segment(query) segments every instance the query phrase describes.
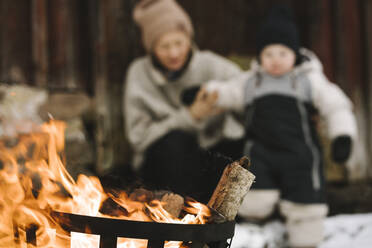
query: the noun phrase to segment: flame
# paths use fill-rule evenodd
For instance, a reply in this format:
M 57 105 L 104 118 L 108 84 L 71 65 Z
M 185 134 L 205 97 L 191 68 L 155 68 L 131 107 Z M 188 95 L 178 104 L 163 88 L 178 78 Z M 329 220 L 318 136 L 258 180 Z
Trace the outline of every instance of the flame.
M 42 125 L 39 132 L 20 136 L 15 139 L 0 140 L 0 247 L 24 247 L 26 232 L 31 229 L 36 230 L 37 247 L 98 247 L 98 242 L 97 236 L 77 233 L 70 234 L 64 230 L 63 225 L 71 224 L 53 218 L 51 213 L 55 211 L 100 217 L 106 217 L 126 220 L 149 221 L 168 223 L 191 224 L 205 224 L 211 214 L 207 206 L 189 199 L 183 209 L 187 214 L 181 219 L 172 215 L 164 209 L 164 203 L 158 200 L 146 201 L 140 201 L 141 196 L 134 200 L 124 191 L 112 193 L 106 193 L 97 177 L 80 175 L 76 181 L 69 174 L 62 161 L 64 149 L 64 134 L 65 124 L 60 121 L 53 120 Z M 118 248 L 145 248 L 148 240 L 118 238 Z M 182 242 L 170 241 L 164 245 L 168 248 L 182 247 Z M 115 210 L 106 209 L 102 212 L 103 206 L 108 202 L 117 206 Z

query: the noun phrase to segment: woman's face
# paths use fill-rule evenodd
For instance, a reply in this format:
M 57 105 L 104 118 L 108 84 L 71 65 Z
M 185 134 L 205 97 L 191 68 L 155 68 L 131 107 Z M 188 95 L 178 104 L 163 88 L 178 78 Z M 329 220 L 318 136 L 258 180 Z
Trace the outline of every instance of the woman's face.
M 272 44 L 274 45 L 269 45 L 264 48 L 260 54 L 260 58 L 261 64 L 264 70 L 265 71 L 273 76 L 280 76 L 285 74 L 291 71 L 294 67 L 296 59 L 296 55 L 293 50 L 283 45 L 279 44 Z
M 154 53 L 157 58 L 164 67 L 171 71 L 175 71 L 181 69 L 185 63 L 189 53 L 191 46 L 191 41 L 189 36 L 185 32 L 176 30 L 175 31 L 171 31 L 164 34 L 159 38 L 155 44 L 154 49 Z

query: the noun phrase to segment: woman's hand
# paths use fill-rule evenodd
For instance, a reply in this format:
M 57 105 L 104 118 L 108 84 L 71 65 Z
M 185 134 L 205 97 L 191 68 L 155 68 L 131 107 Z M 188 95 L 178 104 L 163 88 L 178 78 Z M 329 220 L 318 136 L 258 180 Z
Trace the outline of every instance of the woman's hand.
M 219 114 L 223 112 L 223 109 L 216 106 L 216 103 L 218 99 L 218 94 L 216 91 L 212 92 L 208 92 L 206 89 L 202 88 L 198 91 L 195 101 L 194 101 L 189 108 L 190 113 L 194 120 L 199 121 L 211 116 L 213 116 Z

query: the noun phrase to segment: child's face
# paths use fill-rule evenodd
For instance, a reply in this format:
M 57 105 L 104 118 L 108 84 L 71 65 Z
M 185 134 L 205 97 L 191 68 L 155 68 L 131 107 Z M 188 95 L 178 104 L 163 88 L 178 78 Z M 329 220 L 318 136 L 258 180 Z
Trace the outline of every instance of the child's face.
M 262 51 L 260 55 L 260 59 L 261 65 L 265 72 L 273 76 L 280 76 L 285 74 L 291 71 L 294 67 L 296 59 L 296 55 L 293 50 L 283 45 L 279 44 L 272 44 L 274 45 L 269 45 L 265 47 Z

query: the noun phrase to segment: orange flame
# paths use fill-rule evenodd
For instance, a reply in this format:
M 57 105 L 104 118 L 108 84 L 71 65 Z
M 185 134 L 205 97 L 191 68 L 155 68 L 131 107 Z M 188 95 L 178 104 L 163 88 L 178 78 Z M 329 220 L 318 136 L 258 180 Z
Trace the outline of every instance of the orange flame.
M 70 236 L 60 225 L 65 223 L 60 223 L 51 217 L 51 212 L 56 211 L 92 216 L 134 220 L 141 221 L 150 221 L 185 224 L 205 224 L 210 214 L 209 208 L 200 203 L 188 201 L 183 210 L 188 213 L 181 219 L 170 214 L 163 208 L 164 203 L 157 200 L 146 202 L 130 199 L 125 191 L 112 195 L 105 192 L 98 178 L 80 174 L 76 182 L 67 171 L 61 159 L 64 149 L 64 134 L 65 124 L 60 121 L 51 120 L 50 122 L 42 125 L 40 133 L 34 133 L 17 137 L 17 139 L 0 140 L 0 247 L 15 247 L 25 242 L 26 231 L 34 227 L 36 231 L 37 247 L 44 247 L 97 247 L 98 239 L 92 235 L 85 235 L 74 233 Z M 144 248 L 148 245 L 146 240 L 118 238 L 118 248 Z M 100 213 L 103 202 L 110 200 L 125 210 L 125 214 L 119 212 L 111 213 Z M 164 246 L 168 248 L 180 247 L 182 242 L 169 241 Z

